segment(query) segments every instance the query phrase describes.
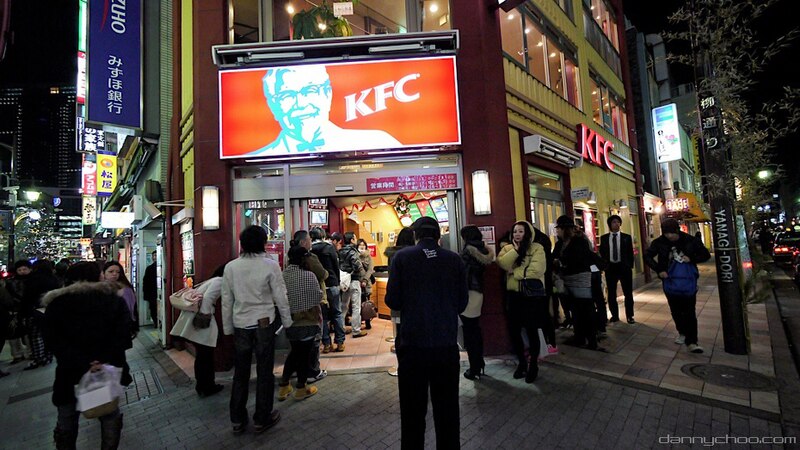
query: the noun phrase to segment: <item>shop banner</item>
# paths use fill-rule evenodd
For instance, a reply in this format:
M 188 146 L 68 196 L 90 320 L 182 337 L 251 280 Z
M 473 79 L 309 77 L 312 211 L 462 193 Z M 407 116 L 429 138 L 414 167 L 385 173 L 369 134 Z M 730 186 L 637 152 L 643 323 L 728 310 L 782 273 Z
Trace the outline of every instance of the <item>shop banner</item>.
M 220 124 L 220 158 L 280 156 L 361 150 L 374 150 L 455 145 L 461 143 L 455 56 L 288 66 L 224 71 L 219 72 Z
M 652 111 L 653 126 L 656 144 L 656 150 L 657 162 L 661 163 L 680 160 L 682 156 L 678 118 L 676 104 L 675 103 L 655 108 Z
M 449 174 L 435 174 L 373 178 L 367 178 L 367 193 L 386 192 L 405 192 L 424 191 L 454 189 L 458 187 L 458 181 L 457 174 L 453 173 Z
M 84 195 L 82 198 L 82 221 L 83 225 L 95 225 L 97 222 L 97 210 L 96 206 L 97 202 L 95 196 Z
M 111 196 L 117 184 L 117 158 L 115 155 L 101 154 L 97 154 L 97 163 L 99 182 L 97 186 L 97 196 Z
M 141 0 L 92 0 L 89 5 L 88 57 L 89 61 L 87 103 L 88 101 L 88 121 L 141 129 Z
M 97 171 L 96 156 L 93 154 L 84 154 L 82 157 L 82 194 L 88 196 L 93 196 L 97 195 Z

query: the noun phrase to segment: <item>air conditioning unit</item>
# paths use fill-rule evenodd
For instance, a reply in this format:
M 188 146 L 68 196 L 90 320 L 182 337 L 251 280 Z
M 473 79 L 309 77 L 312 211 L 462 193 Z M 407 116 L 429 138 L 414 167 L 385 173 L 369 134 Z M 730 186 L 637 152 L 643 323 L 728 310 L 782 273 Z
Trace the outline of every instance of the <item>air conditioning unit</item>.
M 571 168 L 576 168 L 581 166 L 583 161 L 581 154 L 576 151 L 562 145 L 541 135 L 531 135 L 523 138 L 523 146 L 525 154 L 534 154 Z

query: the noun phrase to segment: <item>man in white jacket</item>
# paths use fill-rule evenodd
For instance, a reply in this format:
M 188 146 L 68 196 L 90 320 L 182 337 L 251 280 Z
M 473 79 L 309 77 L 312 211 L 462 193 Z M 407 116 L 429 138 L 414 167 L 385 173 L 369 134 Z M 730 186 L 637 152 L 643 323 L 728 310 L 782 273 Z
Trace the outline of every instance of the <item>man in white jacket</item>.
M 240 235 L 241 256 L 226 265 L 223 277 L 222 292 L 222 322 L 225 335 L 235 335 L 235 367 L 230 406 L 230 414 L 234 433 L 240 433 L 245 430 L 248 420 L 247 403 L 252 355 L 255 350 L 257 366 L 256 409 L 253 417 L 255 433 L 260 433 L 276 424 L 280 419 L 280 412 L 273 411 L 274 393 L 274 363 L 275 335 L 281 324 L 288 329 L 292 323 L 285 285 L 279 264 L 267 257 L 264 248 L 267 238 L 265 230 L 258 226 L 249 226 Z

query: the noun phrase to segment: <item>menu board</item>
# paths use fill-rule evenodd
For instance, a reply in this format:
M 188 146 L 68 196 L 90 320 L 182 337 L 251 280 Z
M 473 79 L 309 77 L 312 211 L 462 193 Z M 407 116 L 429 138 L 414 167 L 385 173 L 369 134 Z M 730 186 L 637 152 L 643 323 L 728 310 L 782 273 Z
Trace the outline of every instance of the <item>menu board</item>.
M 448 223 L 449 219 L 446 197 L 441 197 L 439 198 L 435 198 L 430 200 L 430 204 L 433 210 L 434 216 L 438 222 L 443 223 Z

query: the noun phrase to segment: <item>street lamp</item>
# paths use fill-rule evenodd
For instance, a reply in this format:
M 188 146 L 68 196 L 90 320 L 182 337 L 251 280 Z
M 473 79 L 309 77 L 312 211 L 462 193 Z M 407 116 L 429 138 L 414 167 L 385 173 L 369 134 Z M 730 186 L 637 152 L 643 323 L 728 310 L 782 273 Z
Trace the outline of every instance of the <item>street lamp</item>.
M 37 191 L 25 191 L 24 193 L 26 198 L 29 202 L 33 202 L 38 201 L 39 197 L 40 197 L 41 193 Z
M 766 169 L 762 169 L 757 172 L 757 177 L 761 180 L 765 180 L 769 178 L 772 174 L 771 170 Z

